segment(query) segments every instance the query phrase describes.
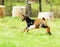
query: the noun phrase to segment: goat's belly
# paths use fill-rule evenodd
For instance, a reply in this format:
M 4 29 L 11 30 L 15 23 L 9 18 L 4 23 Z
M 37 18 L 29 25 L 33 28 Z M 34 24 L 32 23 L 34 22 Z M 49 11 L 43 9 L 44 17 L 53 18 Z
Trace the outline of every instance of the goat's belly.
M 40 24 L 36 25 L 29 25 L 31 26 L 27 28 L 29 29 L 40 28 L 41 28 L 43 24 Z
M 35 25 L 29 25 L 31 26 L 27 28 L 29 29 L 31 29 L 35 28 Z
M 37 25 L 29 25 L 31 26 L 27 28 L 29 29 L 40 28 L 46 28 L 48 26 L 43 23 L 41 23 Z

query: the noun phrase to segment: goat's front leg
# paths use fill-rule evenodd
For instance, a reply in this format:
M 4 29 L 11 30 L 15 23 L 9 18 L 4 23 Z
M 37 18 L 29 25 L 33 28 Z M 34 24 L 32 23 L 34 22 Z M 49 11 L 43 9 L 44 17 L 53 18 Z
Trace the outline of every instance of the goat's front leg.
M 24 30 L 24 32 L 28 32 L 30 30 L 26 27 Z

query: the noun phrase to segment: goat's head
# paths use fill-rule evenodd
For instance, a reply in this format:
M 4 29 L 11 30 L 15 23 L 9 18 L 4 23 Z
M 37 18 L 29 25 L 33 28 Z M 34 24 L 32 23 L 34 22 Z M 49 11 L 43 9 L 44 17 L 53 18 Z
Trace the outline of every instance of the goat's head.
M 22 21 L 26 20 L 27 16 L 23 15 L 22 16 Z

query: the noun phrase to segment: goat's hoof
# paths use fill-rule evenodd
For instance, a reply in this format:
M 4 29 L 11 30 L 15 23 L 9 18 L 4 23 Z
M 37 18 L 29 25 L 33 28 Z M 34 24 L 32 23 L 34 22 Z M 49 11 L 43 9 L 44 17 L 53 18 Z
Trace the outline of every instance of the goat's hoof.
M 52 35 L 51 32 L 48 32 L 49 35 Z

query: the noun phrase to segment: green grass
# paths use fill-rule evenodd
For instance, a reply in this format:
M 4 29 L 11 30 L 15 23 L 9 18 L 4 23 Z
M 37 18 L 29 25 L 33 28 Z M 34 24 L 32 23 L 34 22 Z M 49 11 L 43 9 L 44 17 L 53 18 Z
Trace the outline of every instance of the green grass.
M 60 47 L 60 24 L 59 26 L 60 22 L 60 19 L 56 19 L 58 18 L 52 20 L 51 22 L 49 19 L 48 23 L 51 28 L 51 31 L 52 35 L 51 36 L 47 34 L 46 30 L 41 28 L 42 29 L 33 29 L 28 32 L 29 33 L 23 32 L 23 31 L 26 26 L 26 23 L 21 21 L 21 19 L 17 18 L 7 17 L 3 17 L 5 18 L 0 18 L 0 47 Z

